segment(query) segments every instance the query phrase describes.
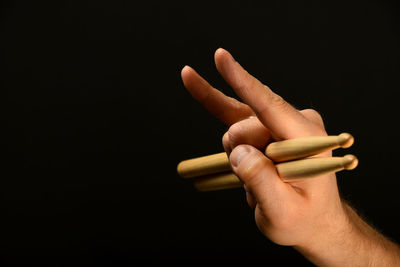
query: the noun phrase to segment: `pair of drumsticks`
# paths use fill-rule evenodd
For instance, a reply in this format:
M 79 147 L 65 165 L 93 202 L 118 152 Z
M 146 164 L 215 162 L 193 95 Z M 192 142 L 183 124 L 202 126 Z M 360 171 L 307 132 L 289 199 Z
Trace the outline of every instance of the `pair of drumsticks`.
M 286 182 L 316 177 L 329 173 L 340 171 L 344 169 L 351 170 L 355 168 L 358 164 L 358 159 L 353 155 L 347 155 L 343 157 L 311 157 L 322 152 L 339 148 L 349 148 L 354 142 L 353 136 L 348 133 L 343 133 L 337 136 L 317 136 L 285 140 L 271 143 L 265 148 L 265 155 L 274 162 L 278 173 L 282 180 Z M 179 175 L 184 178 L 194 178 L 194 184 L 197 189 L 201 191 L 209 191 L 240 187 L 244 184 L 239 179 L 232 171 L 227 155 L 225 152 L 182 161 L 178 164 L 177 169 Z

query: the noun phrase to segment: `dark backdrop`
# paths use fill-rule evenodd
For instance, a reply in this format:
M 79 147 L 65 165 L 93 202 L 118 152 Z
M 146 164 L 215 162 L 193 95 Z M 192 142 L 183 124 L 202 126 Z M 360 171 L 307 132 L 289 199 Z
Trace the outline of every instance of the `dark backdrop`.
M 398 164 L 398 137 L 399 43 L 400 39 L 399 6 L 393 1 L 248 1 L 182 2 L 160 1 L 3 1 L 1 12 L 1 87 L 7 94 L 2 114 L 4 125 L 2 144 L 4 156 L 0 181 L 2 225 L 0 232 L 1 264 L 85 264 L 140 265 L 178 263 L 269 265 L 308 264 L 305 260 L 291 248 L 275 245 L 262 236 L 255 225 L 252 212 L 247 206 L 243 190 L 237 189 L 206 193 L 196 192 L 190 182 L 180 179 L 176 173 L 176 166 L 179 160 L 223 151 L 220 139 L 227 128 L 201 108 L 185 90 L 180 79 L 180 70 L 186 64 L 193 66 L 216 87 L 233 96 L 233 92 L 218 75 L 213 62 L 213 53 L 219 46 L 228 49 L 244 67 L 298 108 L 314 108 L 322 113 L 329 135 L 347 131 L 355 136 L 356 142 L 352 148 L 335 154 L 353 153 L 359 157 L 360 165 L 355 171 L 339 173 L 338 178 L 342 194 L 376 227 L 395 240 L 400 241 L 400 206 Z

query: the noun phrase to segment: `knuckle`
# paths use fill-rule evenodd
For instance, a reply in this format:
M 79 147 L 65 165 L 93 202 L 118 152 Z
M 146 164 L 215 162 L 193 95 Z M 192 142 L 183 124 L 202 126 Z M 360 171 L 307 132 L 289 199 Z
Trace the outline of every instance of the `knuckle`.
M 267 86 L 265 86 L 265 88 L 267 96 L 263 106 L 263 107 L 258 108 L 256 113 L 258 114 L 262 114 L 271 109 L 271 107 L 272 107 L 281 111 L 281 112 L 285 112 L 291 109 L 291 105 L 287 102 L 286 102 L 284 98 L 279 95 L 275 93 Z
M 229 141 L 231 146 L 235 146 L 240 143 L 239 142 L 239 141 L 242 135 L 243 128 L 241 124 L 240 123 L 236 123 L 232 125 L 231 125 L 227 133 L 228 133 L 228 135 Z
M 288 104 L 281 96 L 273 92 L 269 89 L 269 92 L 271 104 L 275 105 L 273 106 L 279 106 L 277 107 L 283 106 L 287 106 Z
M 317 111 L 313 109 L 306 109 L 302 112 L 305 113 L 308 118 L 314 122 L 321 124 L 323 124 L 323 119 L 320 113 Z
M 312 132 L 313 130 L 314 135 L 319 135 L 323 136 L 327 135 L 325 128 L 324 122 L 322 117 L 320 113 L 317 111 L 313 109 L 305 109 L 301 111 L 301 112 L 306 119 L 310 122 L 313 127 Z
M 228 132 L 225 132 L 222 138 L 222 143 L 224 144 L 229 142 L 229 137 Z
M 230 142 L 228 132 L 227 132 L 223 135 L 222 140 L 223 147 L 225 148 L 225 151 L 229 146 L 230 148 Z

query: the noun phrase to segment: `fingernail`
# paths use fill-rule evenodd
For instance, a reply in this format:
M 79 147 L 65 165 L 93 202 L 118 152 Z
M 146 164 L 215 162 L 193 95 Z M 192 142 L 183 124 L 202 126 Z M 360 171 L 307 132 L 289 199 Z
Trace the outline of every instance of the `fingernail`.
M 246 146 L 239 146 L 235 148 L 230 155 L 230 160 L 231 164 L 233 167 L 237 167 L 244 158 L 250 153 L 250 149 Z

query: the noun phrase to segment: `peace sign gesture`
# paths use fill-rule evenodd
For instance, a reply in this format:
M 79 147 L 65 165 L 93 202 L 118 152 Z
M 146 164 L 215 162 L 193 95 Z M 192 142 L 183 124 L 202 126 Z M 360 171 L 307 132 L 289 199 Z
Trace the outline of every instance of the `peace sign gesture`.
M 262 152 L 270 142 L 275 141 L 309 136 L 326 135 L 322 118 L 317 111 L 311 109 L 297 110 L 269 88 L 247 72 L 226 50 L 220 48 L 215 53 L 215 63 L 218 71 L 243 102 L 227 96 L 212 86 L 189 66 L 183 67 L 181 75 L 185 86 L 192 96 L 210 112 L 230 127 L 223 137 L 223 146 L 229 157 L 232 169 L 245 185 L 248 204 L 255 210 L 255 217 L 257 225 L 262 232 L 274 242 L 284 245 L 292 245 L 316 264 L 339 264 L 344 262 L 339 258 L 353 249 L 354 254 L 358 255 L 356 249 L 356 242 L 361 238 L 351 233 L 352 224 L 363 223 L 361 219 L 354 215 L 350 218 L 350 214 L 354 214 L 350 207 L 343 203 L 339 195 L 336 180 L 336 175 L 331 173 L 315 179 L 309 179 L 287 183 L 281 180 L 272 161 L 267 158 Z M 348 235 L 350 241 L 347 248 L 343 250 L 343 235 Z M 324 152 L 319 155 L 330 156 L 332 152 Z M 350 222 L 351 218 L 355 218 L 354 222 Z M 362 264 L 357 258 L 357 264 Z

